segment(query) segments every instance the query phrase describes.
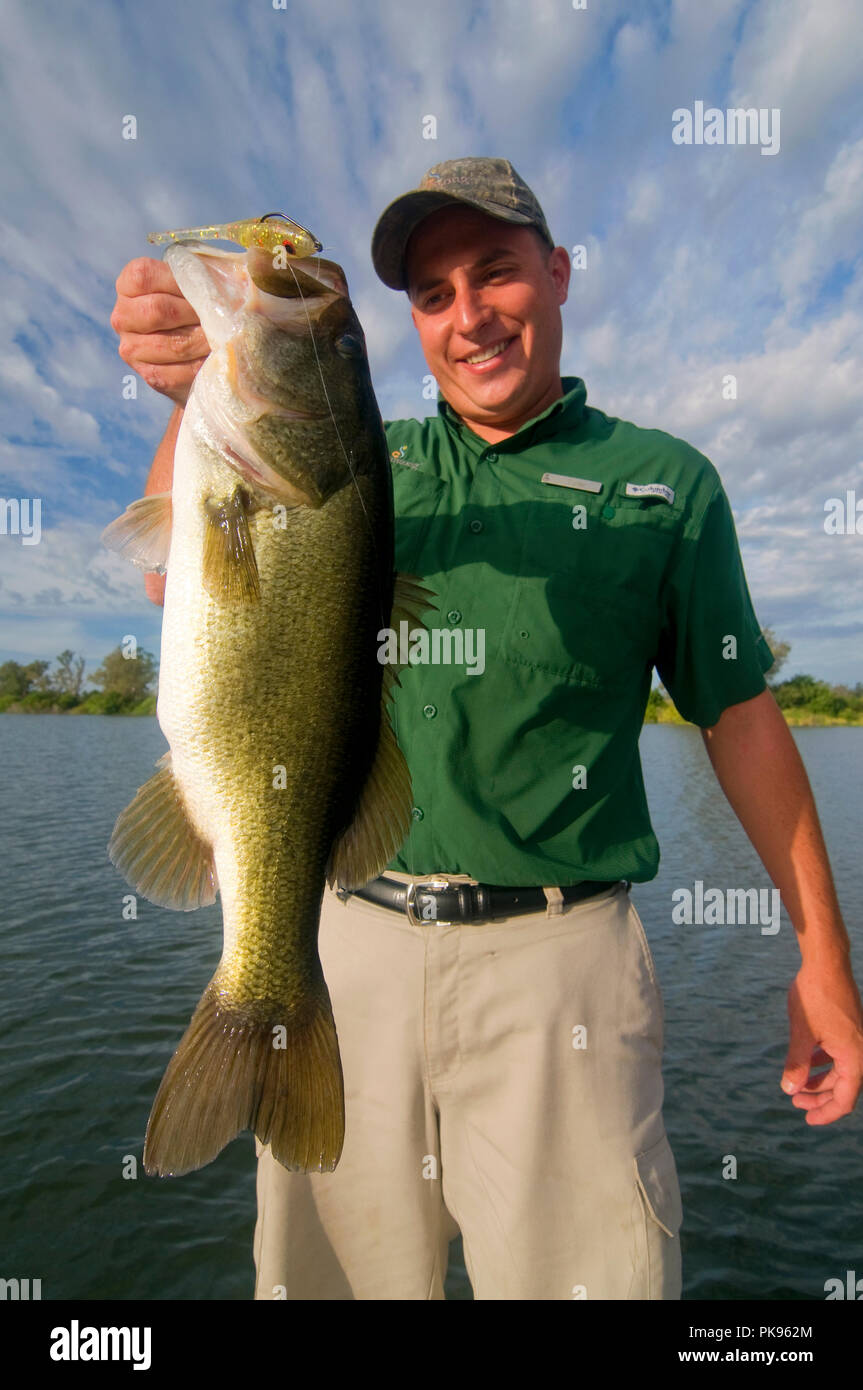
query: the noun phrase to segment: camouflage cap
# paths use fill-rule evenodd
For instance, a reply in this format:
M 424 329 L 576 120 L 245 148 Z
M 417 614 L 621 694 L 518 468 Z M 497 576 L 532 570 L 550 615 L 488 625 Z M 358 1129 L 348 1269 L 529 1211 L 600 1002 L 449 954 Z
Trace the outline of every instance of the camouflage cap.
M 508 160 L 490 157 L 465 157 L 439 163 L 428 170 L 417 188 L 399 197 L 386 208 L 378 220 L 373 234 L 371 252 L 374 268 L 383 283 L 394 289 L 404 290 L 408 288 L 405 264 L 405 253 L 410 235 L 421 221 L 431 213 L 448 204 L 466 204 L 510 223 L 535 226 L 552 249 L 555 245 L 539 202 Z

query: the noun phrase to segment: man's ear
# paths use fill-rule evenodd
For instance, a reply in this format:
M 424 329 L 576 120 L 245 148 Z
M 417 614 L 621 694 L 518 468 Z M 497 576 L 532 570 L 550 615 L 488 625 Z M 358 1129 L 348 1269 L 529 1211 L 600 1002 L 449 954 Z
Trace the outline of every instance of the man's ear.
M 557 246 L 549 253 L 548 268 L 556 286 L 558 297 L 558 303 L 562 305 L 567 299 L 572 267 L 568 251 L 563 246 Z

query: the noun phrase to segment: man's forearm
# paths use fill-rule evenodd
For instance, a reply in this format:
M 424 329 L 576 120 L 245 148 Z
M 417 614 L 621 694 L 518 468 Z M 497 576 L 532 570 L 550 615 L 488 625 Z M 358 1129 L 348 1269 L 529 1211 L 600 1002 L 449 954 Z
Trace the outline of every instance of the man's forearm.
M 812 791 L 805 768 L 786 722 L 769 689 L 761 695 L 725 710 L 716 726 L 701 732 L 716 775 L 726 796 L 772 879 L 795 929 L 804 962 L 829 966 L 850 964 L 850 949 Z
M 145 488 L 145 495 L 170 491 L 172 486 L 175 448 L 177 437 L 184 412 L 181 406 L 175 405 L 165 433 L 155 453 Z M 150 573 L 145 575 L 145 587 L 148 598 L 158 605 L 164 604 L 165 575 Z
M 172 486 L 175 444 L 184 412 L 181 406 L 175 405 L 164 435 L 156 450 L 145 487 L 145 495 L 170 491 Z

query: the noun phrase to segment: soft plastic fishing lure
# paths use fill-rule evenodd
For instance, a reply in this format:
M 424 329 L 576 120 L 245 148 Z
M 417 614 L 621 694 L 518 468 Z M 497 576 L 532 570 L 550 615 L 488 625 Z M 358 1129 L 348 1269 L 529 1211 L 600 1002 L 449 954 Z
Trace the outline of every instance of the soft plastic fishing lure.
M 160 243 L 193 239 L 207 240 L 220 239 L 233 241 L 245 247 L 256 246 L 268 251 L 274 251 L 283 246 L 288 253 L 298 258 L 308 257 L 322 250 L 322 245 L 310 231 L 280 213 L 269 213 L 258 219 L 252 219 L 230 223 L 150 233 L 147 238 L 150 243 Z

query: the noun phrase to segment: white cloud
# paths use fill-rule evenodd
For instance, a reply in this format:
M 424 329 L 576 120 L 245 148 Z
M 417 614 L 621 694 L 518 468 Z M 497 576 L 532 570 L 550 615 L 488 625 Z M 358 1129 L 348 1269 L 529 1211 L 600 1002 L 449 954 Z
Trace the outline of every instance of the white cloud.
M 790 246 L 783 242 L 776 257 L 778 278 L 791 311 L 800 309 L 806 288 L 817 285 L 819 279 L 837 264 L 850 264 L 859 260 L 863 252 L 860 237 L 863 226 L 863 139 L 842 145 L 825 174 L 823 185 L 800 211 L 795 223 L 796 231 Z

